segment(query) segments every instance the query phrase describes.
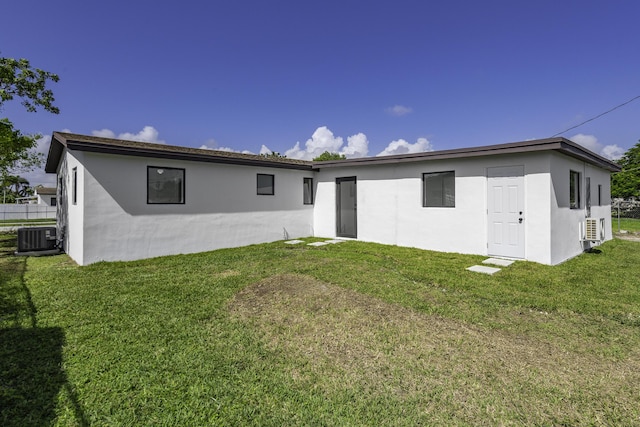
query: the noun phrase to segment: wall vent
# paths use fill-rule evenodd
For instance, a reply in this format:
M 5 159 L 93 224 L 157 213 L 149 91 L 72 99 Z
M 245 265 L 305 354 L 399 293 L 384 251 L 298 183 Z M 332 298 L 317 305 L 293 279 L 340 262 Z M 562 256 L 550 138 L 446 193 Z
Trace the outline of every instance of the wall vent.
M 586 218 L 585 223 L 585 234 L 584 241 L 600 242 L 604 240 L 605 236 L 605 227 L 604 229 L 605 222 L 605 218 Z
M 32 251 L 44 251 L 56 249 L 57 238 L 56 240 L 56 227 L 24 227 L 17 230 L 18 235 L 17 250 L 18 253 Z

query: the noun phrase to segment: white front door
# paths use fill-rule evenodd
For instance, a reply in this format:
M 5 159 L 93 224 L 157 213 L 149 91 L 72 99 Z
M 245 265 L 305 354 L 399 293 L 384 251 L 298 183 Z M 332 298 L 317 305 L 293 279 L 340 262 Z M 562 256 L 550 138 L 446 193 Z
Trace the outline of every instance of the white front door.
M 504 167 L 488 168 L 487 180 L 488 192 L 488 254 L 490 255 L 514 258 L 525 258 L 524 207 L 524 166 L 510 166 Z

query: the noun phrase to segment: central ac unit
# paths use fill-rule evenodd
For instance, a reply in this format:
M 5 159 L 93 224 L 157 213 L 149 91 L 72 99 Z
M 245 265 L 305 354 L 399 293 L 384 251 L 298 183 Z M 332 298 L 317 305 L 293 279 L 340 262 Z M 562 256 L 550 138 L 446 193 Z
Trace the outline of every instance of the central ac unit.
M 18 253 L 33 251 L 46 251 L 55 250 L 57 242 L 56 235 L 56 227 L 27 227 L 18 229 L 17 252 Z
M 600 242 L 604 240 L 605 236 L 605 218 L 586 218 L 585 223 L 585 234 L 584 241 Z

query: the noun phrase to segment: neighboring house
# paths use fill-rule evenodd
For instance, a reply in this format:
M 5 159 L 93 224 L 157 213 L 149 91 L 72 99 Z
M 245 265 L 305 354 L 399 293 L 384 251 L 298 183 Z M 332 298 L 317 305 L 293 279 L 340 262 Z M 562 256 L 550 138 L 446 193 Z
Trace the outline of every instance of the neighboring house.
M 610 224 L 610 174 L 620 168 L 614 163 L 566 139 L 555 138 L 489 146 L 401 155 L 322 162 L 313 162 L 119 140 L 54 132 L 45 170 L 58 175 L 58 225 L 65 251 L 81 266 L 99 261 L 132 260 L 164 255 L 197 252 L 307 236 L 339 237 L 440 251 L 509 257 L 554 265 L 577 255 L 593 245 L 584 239 L 586 217 L 604 218 L 604 224 Z M 605 241 L 612 238 L 608 225 L 604 233 Z
M 36 203 L 39 205 L 43 205 L 53 207 L 55 207 L 57 202 L 57 192 L 56 188 L 38 186 L 35 189 L 35 195 L 37 199 Z

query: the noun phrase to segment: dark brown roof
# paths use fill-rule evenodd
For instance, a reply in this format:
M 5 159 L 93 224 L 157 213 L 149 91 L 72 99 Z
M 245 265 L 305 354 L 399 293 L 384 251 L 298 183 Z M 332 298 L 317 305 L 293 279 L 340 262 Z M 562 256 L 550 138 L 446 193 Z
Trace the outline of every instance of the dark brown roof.
M 55 173 L 64 148 L 74 150 L 160 158 L 282 168 L 306 170 L 351 166 L 389 164 L 498 155 L 545 151 L 555 151 L 570 156 L 613 172 L 621 171 L 619 165 L 565 138 L 551 138 L 503 144 L 408 154 L 376 157 L 369 157 L 330 161 L 316 162 L 284 158 L 270 158 L 258 155 L 175 146 L 98 137 L 59 132 L 54 132 L 45 167 L 46 172 Z
M 185 147 L 98 137 L 59 132 L 53 132 L 52 139 L 45 167 L 46 173 L 55 173 L 64 148 L 74 150 L 159 158 L 246 165 L 292 169 L 311 170 L 312 163 L 308 161 L 284 158 L 274 158 L 258 155 Z
M 465 158 L 494 155 L 513 154 L 552 150 L 570 156 L 613 172 L 622 170 L 619 165 L 565 138 L 549 138 L 527 141 L 485 146 L 426 152 L 387 156 L 358 158 L 342 160 L 335 160 L 319 162 L 313 162 L 314 169 L 318 169 L 349 166 L 390 164 L 447 159 Z

